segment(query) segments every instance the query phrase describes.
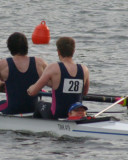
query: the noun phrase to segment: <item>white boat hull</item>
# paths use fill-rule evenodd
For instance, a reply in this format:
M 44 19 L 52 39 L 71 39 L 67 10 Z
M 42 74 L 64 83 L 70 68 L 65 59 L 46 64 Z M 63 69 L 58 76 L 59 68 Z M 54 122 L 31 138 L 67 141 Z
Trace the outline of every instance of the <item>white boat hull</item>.
M 37 119 L 28 117 L 24 117 L 6 116 L 0 115 L 0 130 L 4 130 L 23 131 L 27 131 L 36 133 L 45 132 L 49 132 L 54 134 L 58 136 L 69 135 L 67 136 L 78 137 L 90 137 L 97 138 L 112 139 L 116 139 L 120 140 L 121 139 L 128 140 L 128 123 L 124 123 L 119 121 L 109 121 L 86 123 L 81 124 L 77 124 L 77 122 L 66 121 L 48 120 Z

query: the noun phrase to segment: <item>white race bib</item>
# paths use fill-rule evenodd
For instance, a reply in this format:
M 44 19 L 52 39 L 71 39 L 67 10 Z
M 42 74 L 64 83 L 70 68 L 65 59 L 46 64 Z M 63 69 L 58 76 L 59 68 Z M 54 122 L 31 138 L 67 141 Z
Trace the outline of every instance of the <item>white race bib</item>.
M 63 92 L 64 93 L 82 93 L 83 84 L 83 80 L 79 79 L 64 79 Z

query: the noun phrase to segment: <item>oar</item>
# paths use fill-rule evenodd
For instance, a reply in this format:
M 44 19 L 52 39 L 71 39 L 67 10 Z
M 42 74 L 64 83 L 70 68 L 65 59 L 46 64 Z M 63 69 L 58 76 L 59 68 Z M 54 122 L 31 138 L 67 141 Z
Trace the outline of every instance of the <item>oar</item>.
M 126 110 L 122 111 L 106 111 L 103 113 L 120 113 L 118 114 L 122 113 L 126 113 Z M 87 113 L 100 113 L 97 111 L 87 111 Z
M 112 97 L 108 96 L 104 96 L 100 95 L 102 96 L 98 95 L 88 94 L 82 98 L 84 99 L 82 100 L 88 101 L 92 101 L 103 102 L 107 102 L 111 103 L 115 102 L 117 98 L 120 98 L 115 96 Z
M 51 97 L 52 95 L 52 93 L 50 92 L 40 91 L 38 94 L 39 97 L 46 96 Z
M 97 96 L 102 97 L 121 97 L 118 95 L 112 95 L 100 94 L 94 94 L 90 93 L 86 95 L 92 96 L 96 96 L 97 98 Z
M 117 96 L 107 95 L 93 94 L 88 94 L 85 96 L 83 96 L 83 100 L 85 101 L 89 101 L 102 102 L 113 103 L 122 98 L 122 96 Z M 39 91 L 41 92 L 37 95 L 40 97 L 45 96 L 51 97 L 52 95 L 52 93 L 50 92 Z M 127 106 L 127 100 L 126 100 L 122 102 L 121 103 L 122 106 Z
M 128 95 L 120 99 L 114 103 L 103 110 L 98 113 L 93 117 L 96 117 L 100 115 L 100 114 L 111 108 L 117 104 L 118 104 L 128 97 Z

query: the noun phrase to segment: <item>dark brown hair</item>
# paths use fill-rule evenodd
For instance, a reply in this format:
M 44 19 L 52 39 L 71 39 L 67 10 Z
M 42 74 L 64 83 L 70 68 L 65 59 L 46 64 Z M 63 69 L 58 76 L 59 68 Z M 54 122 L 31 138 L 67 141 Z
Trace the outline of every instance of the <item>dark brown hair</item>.
M 13 56 L 18 54 L 23 55 L 27 55 L 28 51 L 28 44 L 26 36 L 23 34 L 18 32 L 14 32 L 16 33 L 11 34 L 8 39 L 7 42 L 7 46 Z
M 73 38 L 69 37 L 62 37 L 58 39 L 56 43 L 57 49 L 59 50 L 62 57 L 72 57 L 75 50 L 75 40 Z

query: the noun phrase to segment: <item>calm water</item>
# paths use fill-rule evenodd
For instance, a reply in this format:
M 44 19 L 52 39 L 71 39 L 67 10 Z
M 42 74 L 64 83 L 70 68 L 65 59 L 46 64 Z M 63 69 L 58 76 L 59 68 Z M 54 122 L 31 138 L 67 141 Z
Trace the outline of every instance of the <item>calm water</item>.
M 0 2 L 0 47 L 1 59 L 10 56 L 6 44 L 6 40 L 10 34 L 16 31 L 25 33 L 29 42 L 29 55 L 34 55 L 42 57 L 49 63 L 54 61 L 58 61 L 55 44 L 57 39 L 61 36 L 70 36 L 76 39 L 76 51 L 74 56 L 74 60 L 79 63 L 79 62 L 87 65 L 90 72 L 90 88 L 89 93 L 120 95 L 127 95 L 127 87 L 128 89 L 127 81 L 128 65 L 127 61 L 128 45 L 128 1 L 124 0 L 113 0 L 109 1 L 103 0 L 81 0 L 77 1 L 73 0 L 26 0 L 22 1 L 18 0 L 8 0 Z M 127 156 L 128 141 L 108 141 L 100 139 L 98 140 L 92 139 L 58 138 L 40 135 L 33 135 L 10 132 L 4 132 L 0 131 L 0 160 L 49 160 L 53 159 L 58 160 L 68 160 L 77 159 L 81 160 L 85 159 L 92 160 L 104 160 L 108 159 L 115 160 L 126 160 L 128 155 Z M 49 45 L 34 45 L 31 40 L 31 36 L 34 29 L 44 19 L 50 30 L 51 39 Z M 110 104 L 83 102 L 88 106 L 89 110 L 97 110 L 99 111 Z M 112 114 L 121 119 L 128 120 L 126 112 L 121 114 Z M 126 110 L 117 105 L 111 109 L 114 111 Z

